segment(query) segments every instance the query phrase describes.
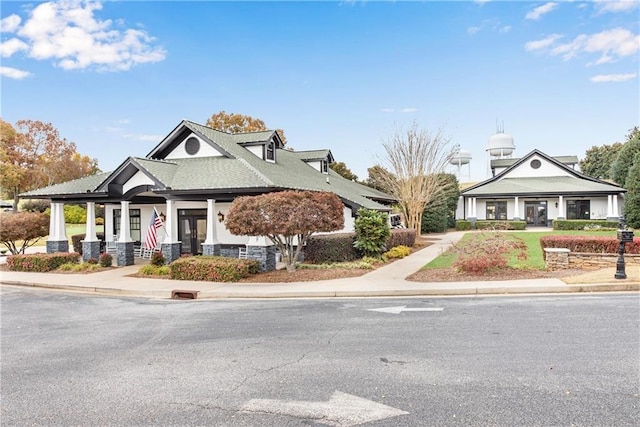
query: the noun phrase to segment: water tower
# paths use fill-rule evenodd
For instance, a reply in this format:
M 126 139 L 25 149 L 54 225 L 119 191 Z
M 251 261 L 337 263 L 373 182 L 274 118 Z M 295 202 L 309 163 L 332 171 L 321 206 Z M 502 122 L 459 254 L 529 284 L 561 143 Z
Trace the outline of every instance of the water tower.
M 472 158 L 471 153 L 468 151 L 463 149 L 459 149 L 452 157 L 449 162 L 449 163 L 457 167 L 456 175 L 459 182 L 466 178 L 468 181 L 470 178 L 470 162 Z M 462 167 L 467 164 L 467 173 L 463 175 L 463 171 Z
M 504 128 L 498 128 L 496 133 L 489 138 L 486 149 L 487 155 L 487 176 L 491 176 L 491 159 L 500 159 L 511 158 L 511 155 L 515 149 L 514 139 L 511 135 L 504 133 Z

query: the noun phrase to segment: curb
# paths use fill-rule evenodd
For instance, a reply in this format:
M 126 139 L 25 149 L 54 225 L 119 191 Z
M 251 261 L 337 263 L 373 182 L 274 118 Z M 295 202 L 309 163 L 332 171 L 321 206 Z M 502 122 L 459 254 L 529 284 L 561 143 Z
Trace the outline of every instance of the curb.
M 342 290 L 286 291 L 262 292 L 254 290 L 246 292 L 213 290 L 200 290 L 197 299 L 274 299 L 297 298 L 329 298 L 402 297 L 425 296 L 465 296 L 518 294 L 557 293 L 619 292 L 640 291 L 640 283 L 616 283 L 569 285 L 526 286 L 514 287 L 499 286 L 495 287 L 487 286 L 479 287 L 408 289 L 370 290 Z M 171 299 L 172 290 L 148 290 L 142 291 L 86 286 L 65 285 L 3 280 L 0 284 L 6 285 L 61 290 L 108 295 Z

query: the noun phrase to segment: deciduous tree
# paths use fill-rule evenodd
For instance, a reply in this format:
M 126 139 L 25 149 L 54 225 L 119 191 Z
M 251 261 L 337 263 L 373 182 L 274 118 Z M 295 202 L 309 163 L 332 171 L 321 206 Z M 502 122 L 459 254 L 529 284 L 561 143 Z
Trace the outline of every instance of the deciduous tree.
M 12 254 L 24 253 L 25 249 L 33 245 L 49 233 L 49 215 L 36 212 L 22 212 L 20 213 L 0 213 L 0 242 L 6 246 Z
M 444 135 L 442 127 L 433 133 L 421 128 L 414 122 L 406 132 L 398 130 L 382 144 L 386 153 L 385 168 L 390 173 L 382 173 L 380 177 L 383 183 L 383 188 L 398 201 L 404 213 L 408 228 L 414 229 L 418 235 L 421 229 L 423 211 L 430 202 L 442 197 L 449 189 L 451 184 L 442 182 L 440 175 L 445 169 L 454 153 L 454 147 L 449 148 L 450 139 Z
M 93 174 L 99 171 L 96 160 L 79 154 L 76 150 L 76 145 L 59 136 L 59 132 L 52 124 L 31 120 L 21 120 L 16 123 L 16 129 L 4 120 L 0 124 L 0 186 L 6 195 L 14 199 L 14 212 L 16 212 L 20 193 L 34 189 L 74 179 Z
M 579 162 L 580 169 L 585 175 L 599 179 L 611 179 L 611 173 L 612 165 L 616 159 L 618 153 L 623 145 L 622 143 L 618 142 L 610 145 L 593 146 L 585 152 L 585 158 Z
M 330 168 L 337 173 L 346 179 L 347 179 L 351 181 L 356 181 L 358 177 L 348 168 L 344 162 L 334 162 L 329 165 Z
M 234 200 L 229 210 L 226 221 L 226 226 L 233 235 L 266 236 L 278 247 L 286 263 L 286 267 L 289 272 L 294 271 L 301 248 L 305 245 L 309 236 L 316 232 L 331 232 L 344 228 L 343 204 L 335 194 L 326 192 L 294 191 L 283 191 L 255 196 L 240 197 Z
M 223 110 L 214 114 L 207 120 L 206 125 L 214 129 L 230 133 L 237 133 L 263 131 L 268 130 L 264 122 L 260 119 L 254 118 L 250 116 L 234 113 L 228 113 Z M 286 144 L 286 138 L 282 129 L 276 129 L 283 143 Z
M 375 165 L 367 169 L 368 175 L 367 179 L 364 182 L 364 184 L 370 187 L 383 192 L 387 192 L 387 189 L 385 187 L 385 183 L 391 178 L 388 176 L 390 172 L 386 170 L 386 169 L 379 165 Z

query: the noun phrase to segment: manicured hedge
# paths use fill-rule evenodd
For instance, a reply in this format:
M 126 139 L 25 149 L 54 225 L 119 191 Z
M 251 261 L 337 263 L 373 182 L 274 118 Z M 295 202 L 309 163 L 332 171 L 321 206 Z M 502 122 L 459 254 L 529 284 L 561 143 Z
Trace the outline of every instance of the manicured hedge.
M 7 265 L 11 271 L 36 272 L 46 272 L 54 270 L 60 266 L 68 263 L 77 264 L 80 260 L 80 255 L 77 253 L 57 252 L 59 253 L 45 254 L 22 254 L 9 256 L 7 260 Z
M 416 238 L 416 234 L 415 230 L 411 229 L 392 229 L 390 238 L 386 241 L 386 247 L 390 249 L 397 246 L 406 246 L 410 248 L 414 246 Z
M 594 253 L 618 253 L 619 243 L 616 237 L 604 236 L 545 236 L 540 238 L 540 243 L 542 248 L 568 248 L 571 252 Z M 625 244 L 625 253 L 632 254 L 640 254 L 640 237 L 634 237 L 634 241 Z
M 304 260 L 311 263 L 324 263 L 347 262 L 361 258 L 361 254 L 354 248 L 353 244 L 355 240 L 355 233 L 336 233 L 310 236 L 304 250 Z M 415 230 L 405 229 L 391 229 L 391 235 L 385 245 L 388 249 L 398 246 L 414 247 L 416 236 Z
M 311 236 L 307 241 L 304 251 L 304 257 L 305 261 L 313 263 L 346 262 L 355 260 L 359 258 L 358 252 L 353 246 L 355 239 L 355 233 L 336 233 L 334 234 L 327 234 Z
M 483 230 L 522 230 L 526 229 L 526 221 L 512 221 L 490 220 L 476 220 L 476 229 Z
M 557 220 L 553 220 L 553 230 L 574 230 L 597 229 L 616 229 L 620 226 L 618 221 L 596 220 L 559 220 L 555 219 Z
M 259 265 L 258 261 L 214 256 L 191 256 L 189 257 L 181 257 L 170 264 L 170 275 L 171 279 L 184 280 L 210 281 L 221 282 L 235 282 L 252 274 L 259 273 Z
M 464 231 L 471 230 L 471 222 L 466 220 L 457 220 L 456 223 L 455 229 L 458 231 Z
M 82 242 L 85 238 L 86 234 L 77 234 L 71 236 L 72 242 L 73 250 L 81 255 L 83 254 L 82 247 Z M 104 233 L 96 233 L 97 238 L 101 241 L 101 247 L 100 251 L 104 253 L 106 243 L 105 242 L 105 238 Z

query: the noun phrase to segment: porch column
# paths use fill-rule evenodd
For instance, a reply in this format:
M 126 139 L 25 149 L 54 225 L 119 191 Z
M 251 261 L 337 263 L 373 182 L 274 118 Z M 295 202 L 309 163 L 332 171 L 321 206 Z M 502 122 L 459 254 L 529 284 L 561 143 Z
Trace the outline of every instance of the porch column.
M 513 217 L 514 221 L 518 221 L 521 219 L 519 215 L 519 197 L 517 196 L 515 196 L 515 200 L 514 215 Z
M 252 236 L 247 243 L 247 259 L 256 260 L 260 263 L 260 272 L 275 270 L 276 266 L 276 247 L 271 241 L 271 240 L 263 236 Z
M 49 237 L 46 243 L 46 247 L 47 253 L 64 252 L 69 252 L 69 245 L 66 233 L 64 214 L 64 205 L 60 202 L 51 202 L 50 231 Z
M 618 199 L 618 195 L 616 194 L 614 195 L 612 195 L 613 207 L 613 215 L 615 218 L 619 218 Z
M 81 242 L 82 246 L 82 257 L 85 262 L 91 258 L 98 259 L 100 255 L 100 248 L 101 244 L 96 235 L 95 218 L 95 202 L 87 202 L 87 209 L 86 230 L 85 239 Z
M 476 218 L 477 218 L 477 199 L 475 196 L 473 199 L 472 197 L 473 211 L 473 217 Z
M 217 217 L 215 213 L 215 199 L 207 199 L 207 232 L 205 241 L 202 246 L 203 246 L 203 255 L 213 255 L 220 256 L 220 249 L 221 245 L 217 238 L 216 227 L 217 229 L 216 220 L 217 222 Z
M 614 214 L 613 213 L 613 200 L 612 202 L 613 196 L 611 195 L 607 195 L 607 218 L 613 218 Z
M 167 236 L 161 246 L 161 250 L 166 262 L 169 263 L 179 258 L 181 251 L 181 243 L 178 239 L 178 232 L 177 211 L 173 200 L 167 199 L 166 202 L 166 211 L 167 211 L 165 224 Z
M 134 243 L 132 240 L 130 233 L 130 226 L 129 201 L 121 201 L 120 231 L 117 243 L 117 257 L 116 261 L 118 266 L 126 266 L 134 264 L 134 254 L 133 247 Z
M 467 219 L 469 219 L 473 217 L 473 206 L 472 199 L 471 197 L 467 199 L 468 203 L 467 215 Z
M 563 197 L 561 194 L 559 197 L 558 208 L 558 210 L 557 219 L 561 219 L 563 220 L 565 219 L 564 208 L 564 202 Z

